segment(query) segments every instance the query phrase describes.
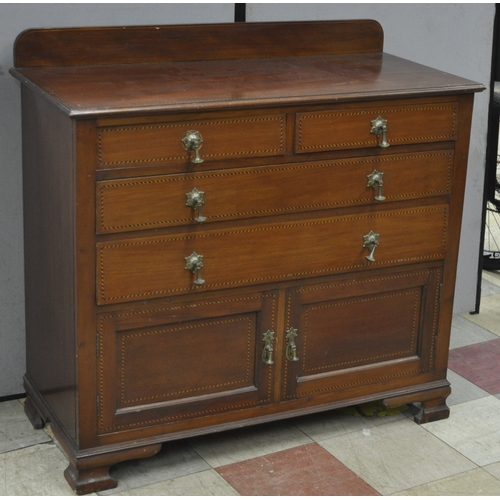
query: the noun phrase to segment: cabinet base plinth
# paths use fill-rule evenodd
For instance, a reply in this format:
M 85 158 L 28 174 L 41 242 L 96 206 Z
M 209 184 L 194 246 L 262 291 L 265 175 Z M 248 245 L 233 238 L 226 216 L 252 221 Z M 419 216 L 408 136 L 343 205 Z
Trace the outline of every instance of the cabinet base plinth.
M 441 400 L 436 400 L 423 402 L 419 412 L 414 417 L 414 421 L 419 424 L 423 424 L 448 418 L 450 414 L 450 409 L 446 404 L 444 399 L 439 399 Z
M 451 394 L 451 389 L 447 381 L 444 386 L 424 391 L 420 391 L 415 393 L 411 393 L 406 396 L 402 396 L 384 399 L 383 402 L 387 407 L 396 407 L 405 404 L 411 404 L 417 402 L 421 405 L 414 417 L 414 421 L 419 424 L 423 424 L 448 418 L 450 414 L 450 410 L 446 403 L 446 398 Z
M 64 476 L 71 488 L 79 495 L 93 493 L 117 487 L 118 482 L 109 475 L 109 470 L 112 466 L 124 461 L 151 457 L 160 451 L 162 444 L 158 443 L 150 444 L 117 450 L 104 450 L 90 454 L 86 454 L 85 451 L 79 452 L 75 452 L 74 448 L 64 439 L 64 436 L 56 426 L 52 426 L 52 430 L 56 438 L 62 446 L 70 462 L 68 467 L 64 472 Z
M 84 470 L 78 470 L 74 464 L 70 463 L 68 467 L 64 472 L 64 476 L 67 481 L 73 490 L 79 495 L 91 493 L 113 488 L 117 486 L 117 482 L 109 476 L 109 471 L 110 465 Z
M 72 456 L 71 452 L 65 447 L 63 441 L 63 446 L 70 459 L 70 463 L 64 474 L 67 481 L 74 491 L 79 495 L 97 492 L 117 487 L 118 482 L 109 475 L 109 469 L 114 465 L 123 461 L 150 457 L 156 454 L 161 448 L 161 443 L 142 446 L 134 448 L 110 452 L 92 456 L 88 456 L 80 458 Z

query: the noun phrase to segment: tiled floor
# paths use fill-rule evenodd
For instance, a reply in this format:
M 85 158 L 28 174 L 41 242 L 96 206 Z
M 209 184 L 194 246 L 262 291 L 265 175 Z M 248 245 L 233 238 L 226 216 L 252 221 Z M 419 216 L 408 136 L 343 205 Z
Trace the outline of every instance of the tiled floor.
M 154 457 L 117 464 L 110 473 L 120 482 L 118 487 L 98 495 L 250 495 L 269 496 L 354 495 L 358 496 L 379 495 L 500 495 L 500 273 L 484 272 L 481 314 L 455 316 L 453 324 L 449 377 L 454 392 L 447 400 L 452 412 L 449 419 L 418 426 L 404 413 L 380 417 L 359 417 L 344 411 L 335 411 L 170 443 Z M 0 402 L 0 495 L 73 495 L 62 474 L 68 461 L 50 435 L 50 430 L 34 431 L 24 415 L 21 401 Z

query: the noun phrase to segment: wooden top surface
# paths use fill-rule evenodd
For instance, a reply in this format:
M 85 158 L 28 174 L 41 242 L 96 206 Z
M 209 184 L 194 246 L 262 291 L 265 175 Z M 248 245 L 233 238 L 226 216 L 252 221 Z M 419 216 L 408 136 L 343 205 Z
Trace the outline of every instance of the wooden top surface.
M 76 59 L 65 58 L 66 65 L 54 66 L 55 61 L 62 65 L 61 56 L 53 52 L 50 58 L 42 48 L 43 57 L 28 59 L 34 66 L 14 69 L 10 72 L 23 83 L 42 94 L 71 116 L 88 117 L 94 116 L 205 110 L 310 103 L 318 103 L 429 95 L 442 95 L 484 90 L 482 85 L 381 52 L 383 35 L 377 23 L 363 21 L 332 23 L 266 23 L 244 26 L 241 34 L 258 27 L 255 46 L 252 40 L 239 41 L 235 50 L 230 50 L 225 46 L 219 52 L 198 50 L 198 54 L 184 57 L 176 53 L 177 60 L 164 60 L 156 63 L 158 51 L 152 57 L 144 55 L 146 62 L 122 62 L 129 56 L 127 51 L 119 53 L 116 59 L 120 64 L 106 62 L 112 51 L 109 47 L 90 65 L 87 57 Z M 315 31 L 323 37 L 329 31 L 336 42 L 319 44 L 317 39 L 295 47 L 275 48 L 281 30 L 280 37 L 285 32 L 296 42 Z M 347 43 L 368 26 L 372 28 L 371 45 L 364 38 L 360 44 Z M 15 52 L 24 53 L 33 42 L 27 33 L 19 36 Z M 217 25 L 217 33 L 223 38 L 234 32 L 235 25 Z M 46 37 L 62 30 L 35 30 L 31 38 L 40 39 L 41 34 Z M 213 33 L 214 24 L 202 28 L 198 26 L 199 41 L 203 38 L 200 33 Z M 180 27 L 163 35 L 186 33 L 193 27 Z M 207 41 L 207 47 L 216 47 L 222 43 L 220 38 Z M 231 58 L 249 46 L 254 48 L 243 57 Z M 70 31 L 75 37 L 79 30 L 63 30 L 65 39 Z M 204 55 L 211 54 L 212 60 L 196 60 Z M 141 60 L 138 52 L 133 49 L 134 61 Z M 182 41 L 177 38 L 173 46 L 179 47 Z M 164 59 L 173 59 L 167 50 Z M 21 61 L 26 56 L 19 55 L 15 61 Z M 302 33 L 297 37 L 291 37 L 292 32 Z M 102 39 L 102 31 L 97 30 L 98 38 Z M 271 58 L 265 54 L 282 54 Z M 169 39 L 163 42 L 166 46 L 170 44 Z M 69 52 L 77 52 L 74 46 Z M 84 30 L 87 40 L 90 35 Z

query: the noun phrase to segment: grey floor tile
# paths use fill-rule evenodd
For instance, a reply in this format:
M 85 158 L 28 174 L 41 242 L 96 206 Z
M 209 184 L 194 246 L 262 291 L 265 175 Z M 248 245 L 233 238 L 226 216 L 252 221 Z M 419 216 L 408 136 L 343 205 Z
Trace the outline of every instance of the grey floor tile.
M 35 430 L 32 426 L 25 414 L 23 406 L 18 400 L 0 402 L 0 453 L 3 453 L 31 446 L 37 444 L 51 441 L 51 439 L 46 433 L 41 430 Z
M 374 427 L 372 429 L 349 433 L 319 442 L 327 450 L 369 484 L 383 495 L 388 495 L 473 469 L 476 465 L 423 428 L 407 419 L 402 419 L 388 424 Z
M 472 470 L 436 481 L 401 492 L 396 493 L 397 496 L 427 496 L 431 497 L 438 496 L 496 496 L 500 495 L 500 481 L 481 468 L 477 468 Z
M 483 467 L 485 471 L 486 471 L 495 477 L 500 480 L 500 462 L 497 462 Z
M 500 294 L 500 275 L 494 276 L 490 279 L 489 278 L 484 271 L 483 274 L 483 278 L 481 282 L 481 296 L 483 297 L 491 295 Z
M 482 274 L 483 279 L 487 281 L 500 287 L 500 271 L 488 271 L 484 270 L 483 269 Z
M 455 405 L 448 419 L 422 425 L 425 429 L 478 465 L 485 466 L 500 461 L 500 400 L 491 395 L 477 400 Z
M 312 442 L 312 440 L 290 422 L 285 420 L 268 424 L 264 424 L 190 439 L 190 444 L 207 463 L 213 467 L 217 467 L 257 457 L 291 448 Z
M 9 496 L 73 496 L 74 492 L 63 477 L 63 472 L 66 468 L 68 463 L 66 458 L 54 443 L 45 443 L 18 450 L 13 451 L 0 455 L 0 495 Z
M 170 443 L 165 443 L 159 453 L 152 457 L 119 463 L 111 468 L 110 475 L 119 482 L 117 488 L 103 491 L 98 493 L 98 495 L 113 495 L 125 491 L 135 489 L 209 469 L 210 467 L 189 445 L 186 441 L 177 441 Z
M 452 371 L 453 370 L 448 369 L 447 378 L 451 385 L 452 390 L 451 394 L 447 399 L 448 406 L 451 406 L 474 400 L 489 396 L 489 393 L 485 391 L 471 382 Z
M 466 314 L 464 315 L 457 315 L 453 317 L 452 324 L 450 345 L 450 349 L 466 346 L 478 343 L 496 339 L 498 338 L 498 336 L 486 330 L 468 318 L 475 315 Z
M 481 297 L 480 312 L 479 314 L 467 314 L 462 316 L 488 331 L 495 334 L 497 337 L 500 336 L 500 294 Z
M 127 491 L 119 494 L 125 496 L 191 496 L 195 497 L 200 496 L 237 496 L 238 494 L 218 473 L 212 470 L 205 471 L 151 485 Z

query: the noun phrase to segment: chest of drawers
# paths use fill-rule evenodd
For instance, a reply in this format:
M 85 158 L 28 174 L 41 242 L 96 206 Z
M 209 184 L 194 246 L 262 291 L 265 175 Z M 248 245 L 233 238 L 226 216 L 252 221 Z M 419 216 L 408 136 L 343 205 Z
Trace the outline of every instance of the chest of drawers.
M 17 37 L 13 74 L 22 84 L 27 338 L 26 411 L 35 427 L 50 421 L 70 460 L 64 477 L 79 494 L 117 486 L 108 469 L 119 461 L 153 455 L 170 440 L 376 400 L 390 406 L 419 402 L 422 410 L 415 420 L 425 422 L 448 417 L 447 358 L 473 98 L 483 86 L 382 53 L 383 29 L 374 21 L 328 22 L 31 30 Z

